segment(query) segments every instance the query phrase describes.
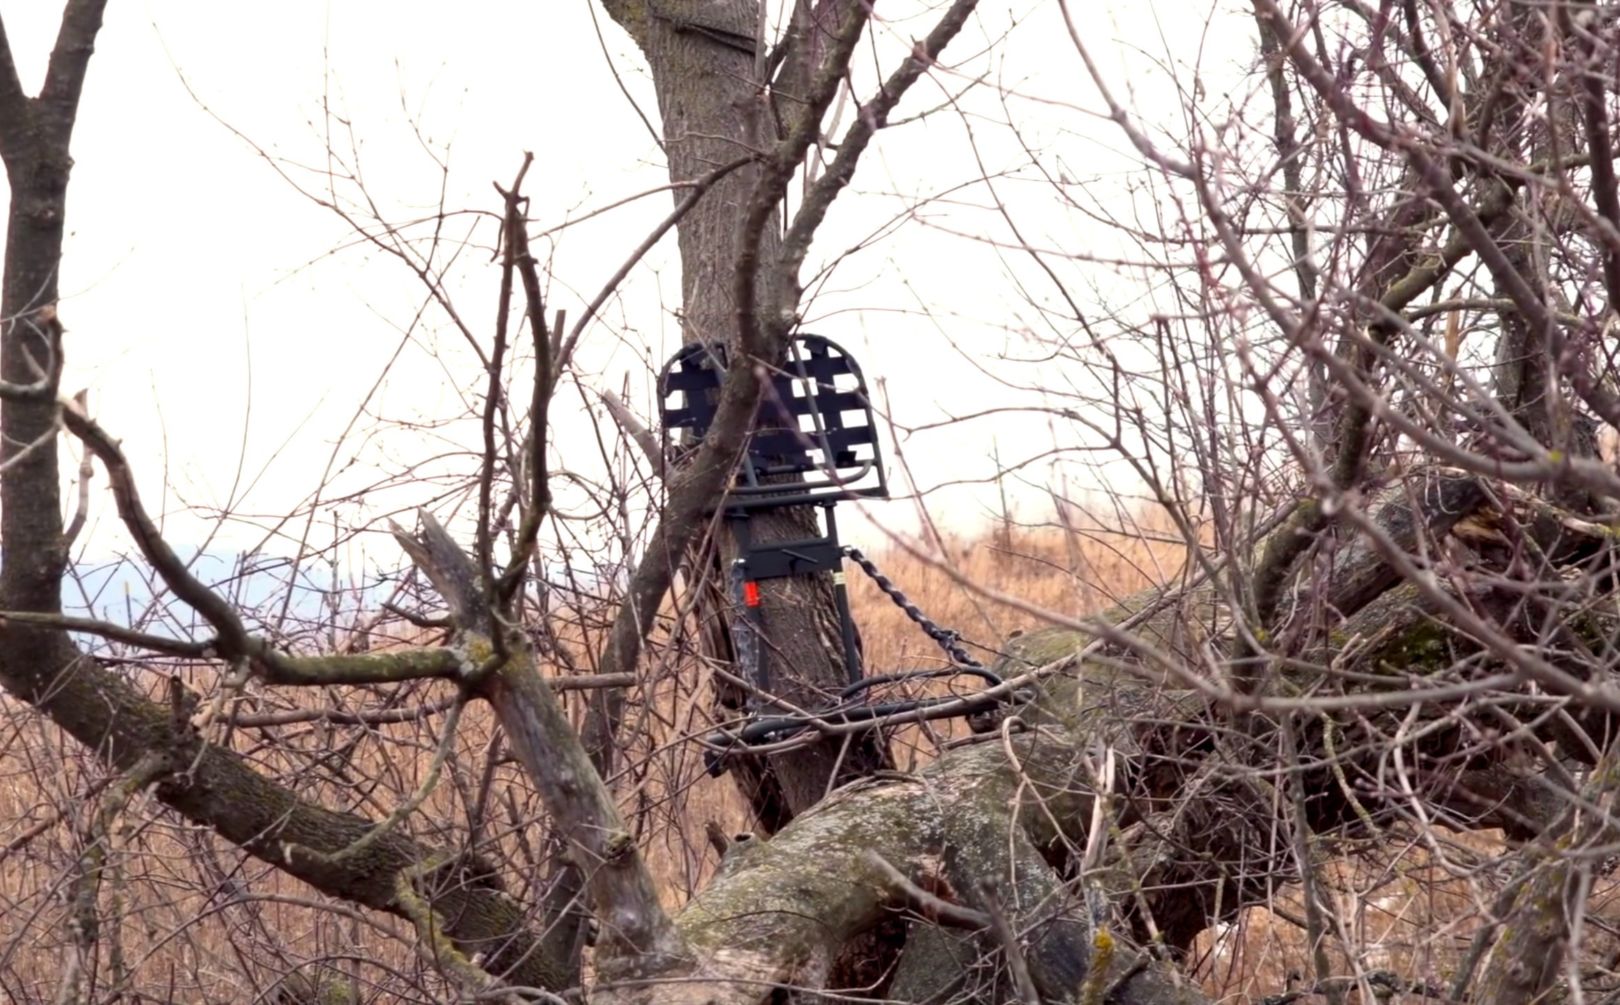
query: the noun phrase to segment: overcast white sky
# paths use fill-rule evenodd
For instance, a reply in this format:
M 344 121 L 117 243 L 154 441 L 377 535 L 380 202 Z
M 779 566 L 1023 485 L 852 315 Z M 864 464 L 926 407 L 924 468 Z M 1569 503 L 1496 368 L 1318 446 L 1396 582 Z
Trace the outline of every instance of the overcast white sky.
M 91 70 L 76 138 L 62 316 L 69 328 L 67 389 L 90 388 L 93 411 L 139 463 L 142 487 L 178 542 L 200 542 L 210 527 L 191 507 L 277 514 L 309 497 L 333 456 L 352 478 L 455 445 L 410 433 L 335 444 L 397 349 L 390 380 L 372 404 L 390 417 L 426 421 L 458 415 L 481 377 L 438 312 L 421 315 L 422 289 L 398 263 L 356 245 L 344 224 L 300 194 L 251 148 L 256 143 L 299 180 L 317 187 L 324 162 L 328 122 L 351 129 L 369 194 L 386 218 L 403 221 L 430 214 L 440 197 L 451 210 L 496 208 L 490 181 L 510 179 L 525 149 L 538 155 L 527 183 L 539 231 L 666 181 L 657 150 L 614 74 L 649 115 L 657 115 L 635 46 L 586 1 L 221 3 L 112 0 Z M 808 269 L 834 258 L 904 206 L 980 175 L 1029 163 L 1009 120 L 1049 169 L 1096 186 L 1122 185 L 1134 161 L 1108 122 L 1049 0 L 1017 0 L 1013 8 L 989 4 L 948 55 L 971 60 L 961 74 L 920 86 L 905 108 L 915 113 L 983 75 L 962 107 L 885 133 L 825 229 Z M 976 369 L 1021 346 L 1010 335 L 1032 316 L 1014 276 L 1028 263 L 971 237 L 1009 238 L 983 188 L 967 190 L 844 263 L 810 308 L 811 329 L 843 341 L 885 385 L 897 420 L 909 426 L 1013 399 Z M 1182 113 L 1164 65 L 1192 66 L 1223 90 L 1252 56 L 1251 21 L 1208 0 L 1077 2 L 1090 46 L 1144 117 L 1175 133 Z M 672 241 L 652 253 L 588 337 L 580 380 L 590 387 L 629 387 L 639 408 L 650 408 L 641 357 L 673 350 L 678 283 Z M 551 305 L 577 311 L 670 207 L 659 193 L 543 241 L 552 262 Z M 992 448 L 1011 459 L 1050 444 L 1044 421 L 1000 420 L 914 438 L 905 449 L 921 485 L 988 472 Z M 1043 247 L 1098 253 L 1112 240 L 1042 184 L 1026 179 L 997 186 L 1028 240 Z M 60 8 L 47 0 L 0 0 L 7 31 L 27 89 L 36 90 Z M 468 253 L 452 293 L 486 338 L 494 278 L 486 253 Z M 937 495 L 935 516 L 964 528 L 983 518 L 991 491 Z M 1071 263 L 1072 276 L 1128 301 L 1132 279 Z M 109 499 L 101 501 L 91 550 L 119 551 Z M 562 453 L 589 443 L 583 424 L 560 417 Z M 259 533 L 240 526 L 215 539 L 214 548 L 257 545 Z M 887 524 L 910 525 L 912 507 L 894 503 L 878 514 Z M 925 31 L 921 19 L 887 24 L 890 41 Z M 447 182 L 423 146 L 449 161 Z M 472 217 L 453 218 L 447 233 L 465 233 Z M 411 501 L 394 493 L 379 508 Z

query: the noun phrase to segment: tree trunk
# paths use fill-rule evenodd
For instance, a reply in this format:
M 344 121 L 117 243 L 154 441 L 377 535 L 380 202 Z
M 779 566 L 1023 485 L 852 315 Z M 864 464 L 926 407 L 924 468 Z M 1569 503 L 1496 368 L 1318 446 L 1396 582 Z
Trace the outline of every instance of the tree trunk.
M 759 4 L 754 0 L 609 0 L 603 5 L 639 46 L 650 67 L 661 114 L 663 143 L 677 204 L 684 196 L 682 186 L 748 153 L 763 155 L 777 144 L 799 95 L 772 94 L 760 78 Z M 682 329 L 684 342 L 738 342 L 736 287 L 742 222 L 761 171 L 750 165 L 721 179 L 677 224 L 682 276 Z M 821 574 L 766 580 L 760 583 L 764 649 L 772 664 L 773 691 L 799 708 L 826 706 L 847 681 L 830 576 Z M 770 756 L 767 776 L 755 764 L 734 775 L 756 813 L 756 823 L 766 832 L 819 801 L 831 787 L 891 764 L 880 735 L 865 732 L 846 744 L 828 740 L 786 756 Z M 760 543 L 818 536 L 815 511 L 800 508 L 752 515 L 750 533 Z M 781 219 L 774 212 L 760 240 L 757 303 L 769 310 L 794 310 L 797 305 L 780 303 L 771 282 L 781 248 Z M 795 76 L 809 80 L 816 31 L 802 11 L 797 24 Z M 738 558 L 738 543 L 723 531 L 719 549 L 722 566 Z M 609 694 L 602 701 L 622 704 L 622 696 Z M 615 723 L 620 716 L 611 711 L 600 717 Z

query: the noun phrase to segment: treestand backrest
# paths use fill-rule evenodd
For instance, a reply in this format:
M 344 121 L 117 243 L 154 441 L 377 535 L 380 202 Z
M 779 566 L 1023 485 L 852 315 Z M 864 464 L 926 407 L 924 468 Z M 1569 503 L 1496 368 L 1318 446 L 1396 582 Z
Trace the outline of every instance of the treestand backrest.
M 888 498 L 888 492 L 873 412 L 861 368 L 841 346 L 819 335 L 801 334 L 789 344 L 786 359 L 773 374 L 763 397 L 745 455 L 723 505 L 727 509 L 748 510 L 839 501 L 854 498 Z M 706 435 L 716 413 L 723 376 L 729 357 L 726 345 L 716 343 L 698 343 L 683 347 L 666 365 L 659 380 L 662 426 L 665 440 L 692 445 Z

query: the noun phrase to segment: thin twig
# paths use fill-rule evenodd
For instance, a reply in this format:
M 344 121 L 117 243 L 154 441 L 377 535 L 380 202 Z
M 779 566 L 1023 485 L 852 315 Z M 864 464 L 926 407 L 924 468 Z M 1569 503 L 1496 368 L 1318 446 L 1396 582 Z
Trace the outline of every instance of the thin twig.
M 865 862 L 879 873 L 887 886 L 907 906 L 929 922 L 968 930 L 981 931 L 992 928 L 994 922 L 991 915 L 944 899 L 924 889 L 909 879 L 894 866 L 875 852 L 868 850 L 863 856 Z

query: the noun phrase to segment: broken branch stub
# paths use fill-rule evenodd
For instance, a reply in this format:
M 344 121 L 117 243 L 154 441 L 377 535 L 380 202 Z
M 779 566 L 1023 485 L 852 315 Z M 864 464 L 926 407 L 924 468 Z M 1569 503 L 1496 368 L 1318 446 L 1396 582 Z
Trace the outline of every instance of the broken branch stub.
M 606 979 L 632 979 L 685 966 L 685 947 L 658 899 L 655 884 L 605 782 L 592 764 L 583 743 L 553 691 L 540 672 L 534 647 L 520 631 L 512 630 L 479 585 L 484 581 L 470 556 L 429 513 L 420 514 L 421 529 L 414 535 L 395 528 L 395 538 L 445 599 L 455 630 L 454 647 L 468 659 L 463 685 L 490 703 L 505 733 L 506 741 L 545 802 L 557 831 L 565 838 L 570 858 L 585 879 L 584 888 L 599 926 L 596 967 Z

